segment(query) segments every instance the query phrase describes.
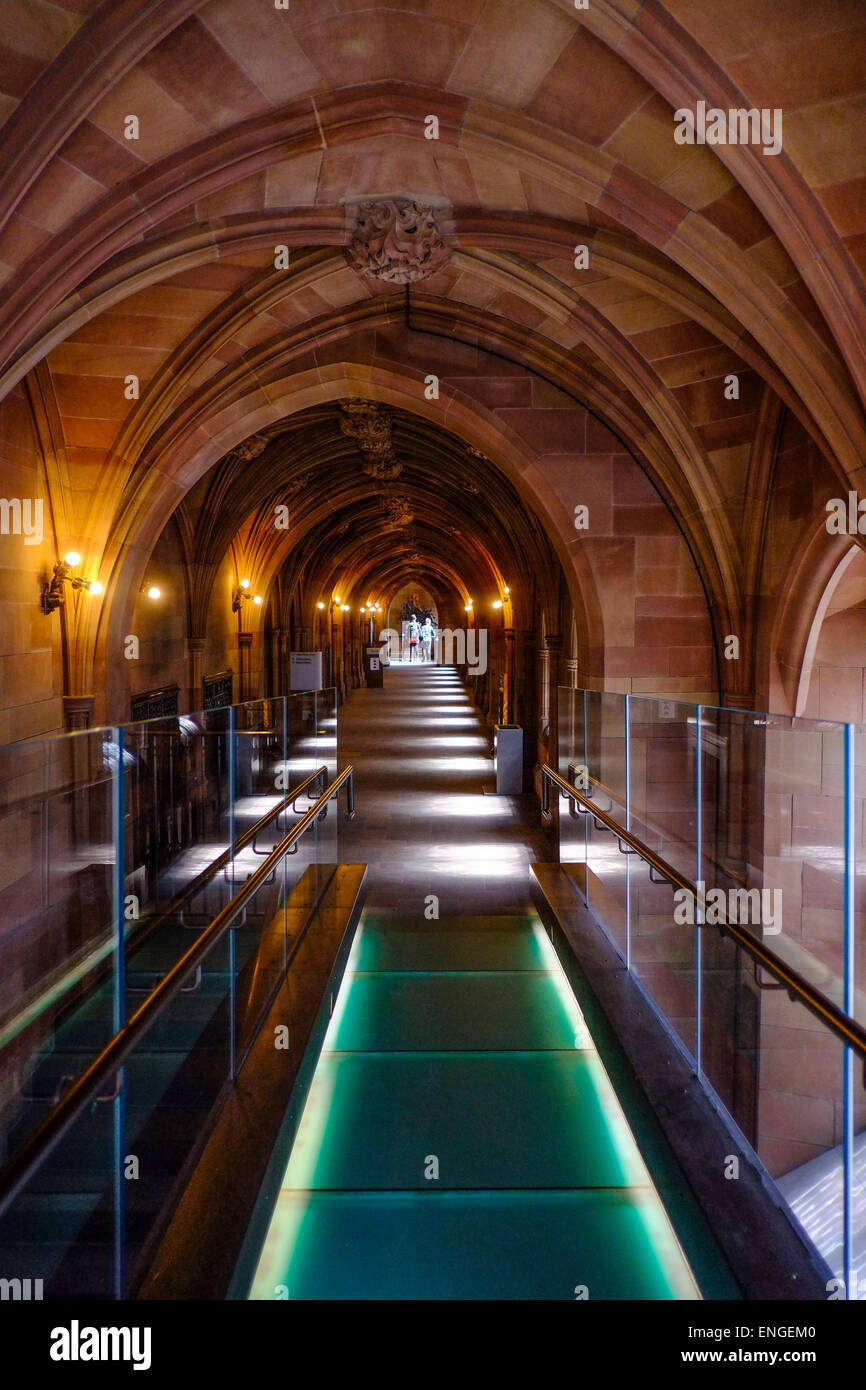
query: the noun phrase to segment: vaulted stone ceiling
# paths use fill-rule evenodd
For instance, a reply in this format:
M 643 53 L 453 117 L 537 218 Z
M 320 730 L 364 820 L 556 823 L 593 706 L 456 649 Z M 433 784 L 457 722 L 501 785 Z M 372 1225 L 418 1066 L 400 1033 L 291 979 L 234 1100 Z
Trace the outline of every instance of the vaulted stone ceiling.
M 861 484 L 866 443 L 866 179 L 864 175 L 866 17 L 861 0 L 725 0 L 594 0 L 582 11 L 570 0 L 293 0 L 285 11 L 264 0 L 55 0 L 6 0 L 0 91 L 10 158 L 0 176 L 0 391 L 26 390 L 39 422 L 58 548 L 74 544 L 127 611 L 151 549 L 170 516 L 219 460 L 256 432 L 278 433 L 293 413 L 350 397 L 377 400 L 475 444 L 517 488 L 524 464 L 495 438 L 490 362 L 531 374 L 538 404 L 585 403 L 639 459 L 672 509 L 697 561 L 720 631 L 750 629 L 768 528 L 781 523 L 766 511 L 782 422 L 797 427 L 811 470 L 842 488 Z M 363 200 L 414 197 L 438 209 L 451 257 L 411 290 L 359 273 L 345 258 Z M 673 140 L 674 110 L 699 102 L 784 109 L 784 148 L 776 157 L 753 145 L 680 145 Z M 811 525 L 783 534 L 796 572 L 828 574 L 839 558 Z M 107 634 L 108 605 L 82 619 L 85 667 Z M 437 400 L 423 395 L 429 373 L 449 379 Z M 566 562 L 567 528 L 559 521 L 558 556 Z M 129 376 L 140 379 L 139 399 L 124 394 Z M 275 247 L 288 248 L 288 268 L 275 265 Z M 732 373 L 740 380 L 736 400 L 723 387 Z
M 241 567 L 257 576 L 257 587 L 267 590 L 278 576 L 286 601 L 300 579 L 314 601 L 338 592 L 357 607 L 371 597 L 384 600 L 411 580 L 460 596 L 461 604 L 477 593 L 498 594 L 508 585 L 514 595 L 514 610 L 528 627 L 532 622 L 536 590 L 557 583 L 558 564 L 538 519 L 525 508 L 513 486 L 490 461 L 450 433 L 407 412 L 352 400 L 306 409 L 276 428 L 272 436 L 257 436 L 254 448 L 235 451 L 206 475 L 184 500 L 177 514 L 203 581 L 195 595 L 190 628 L 204 633 L 210 583 L 233 540 Z M 390 438 L 397 475 L 376 479 L 353 431 L 356 416 L 375 419 Z M 275 507 L 287 507 L 286 527 L 274 526 Z M 528 584 L 515 583 L 517 573 L 529 575 Z M 246 455 L 255 451 L 255 467 Z

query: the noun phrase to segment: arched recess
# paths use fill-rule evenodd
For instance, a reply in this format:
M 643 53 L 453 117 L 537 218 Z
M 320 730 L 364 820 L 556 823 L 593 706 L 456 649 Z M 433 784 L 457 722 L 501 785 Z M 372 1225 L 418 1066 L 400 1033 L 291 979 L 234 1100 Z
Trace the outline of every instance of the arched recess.
M 591 567 L 581 549 L 569 536 L 570 519 L 564 514 L 560 500 L 534 466 L 534 460 L 520 436 L 507 432 L 491 410 L 477 402 L 445 398 L 435 403 L 420 398 L 416 385 L 393 370 L 361 362 L 341 361 L 322 371 L 306 371 L 271 387 L 264 405 L 258 382 L 249 386 L 249 397 L 233 406 L 231 422 L 209 438 L 199 431 L 184 451 L 171 450 L 176 477 L 170 479 L 156 460 L 111 536 L 104 567 L 105 598 L 89 635 L 92 653 L 90 670 L 104 674 L 110 702 L 119 692 L 110 652 L 117 652 L 131 617 L 130 596 L 136 593 L 154 543 L 188 490 L 229 451 L 258 430 L 321 402 L 359 396 L 415 414 L 441 425 L 487 456 L 506 476 L 529 508 L 535 511 L 563 567 L 580 627 L 583 650 L 604 652 L 605 641 L 602 609 Z M 321 516 L 328 511 L 323 498 Z
M 866 552 L 851 544 L 836 566 L 815 611 L 805 648 L 794 713 L 805 717 L 860 723 L 864 719 L 863 696 L 864 666 L 866 662 Z
M 766 623 L 760 644 L 765 652 L 763 677 L 766 691 L 765 706 L 775 711 L 803 715 L 806 707 L 815 654 L 823 621 L 837 586 L 861 549 L 849 536 L 829 535 L 824 521 L 820 521 L 803 534 L 802 541 L 789 563 L 786 586 L 782 590 L 771 621 Z

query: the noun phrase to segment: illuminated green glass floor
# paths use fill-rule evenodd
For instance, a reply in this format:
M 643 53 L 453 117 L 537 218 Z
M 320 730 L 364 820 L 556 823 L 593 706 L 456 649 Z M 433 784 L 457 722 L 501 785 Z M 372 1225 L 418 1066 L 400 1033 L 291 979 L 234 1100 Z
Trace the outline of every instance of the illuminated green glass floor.
M 249 1294 L 253 1299 L 695 1299 L 701 1296 L 563 972 L 540 923 L 530 918 L 452 919 L 419 927 L 365 919 L 360 926 Z

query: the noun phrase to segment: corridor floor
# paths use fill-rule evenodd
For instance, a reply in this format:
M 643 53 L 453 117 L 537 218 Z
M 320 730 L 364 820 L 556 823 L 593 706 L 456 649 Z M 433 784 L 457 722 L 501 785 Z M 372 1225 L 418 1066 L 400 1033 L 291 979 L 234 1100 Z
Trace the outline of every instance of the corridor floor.
M 439 917 L 473 913 L 520 913 L 530 910 L 529 862 L 550 858 L 534 798 L 485 794 L 483 787 L 494 785 L 494 769 L 484 726 L 454 669 L 433 665 L 393 665 L 384 672 L 384 688 L 355 690 L 338 714 L 339 767 L 352 763 L 355 769 L 356 820 L 340 825 L 340 859 L 368 864 L 367 909 L 378 916 L 415 915 L 423 921 L 426 898 L 437 895 Z
M 697 1299 L 701 1295 L 550 939 L 529 904 L 528 864 L 544 852 L 532 799 L 484 794 L 493 771 L 482 726 L 454 672 L 440 667 L 390 667 L 385 690 L 358 691 L 342 709 L 338 723 L 340 762 L 355 766 L 357 819 L 342 836 L 341 855 L 369 864 L 369 891 L 286 1163 L 248 1296 L 253 1299 Z M 436 924 L 423 908 L 430 893 L 439 898 Z

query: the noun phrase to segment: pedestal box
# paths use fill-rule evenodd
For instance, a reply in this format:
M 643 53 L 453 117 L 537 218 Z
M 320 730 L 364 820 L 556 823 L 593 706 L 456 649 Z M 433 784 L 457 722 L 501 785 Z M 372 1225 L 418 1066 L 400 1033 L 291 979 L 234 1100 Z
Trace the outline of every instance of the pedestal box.
M 291 652 L 290 657 L 290 691 L 318 691 L 322 689 L 322 652 Z
M 497 725 L 494 729 L 494 758 L 496 781 L 496 793 L 501 794 L 520 794 L 523 790 L 523 728 L 517 725 Z

